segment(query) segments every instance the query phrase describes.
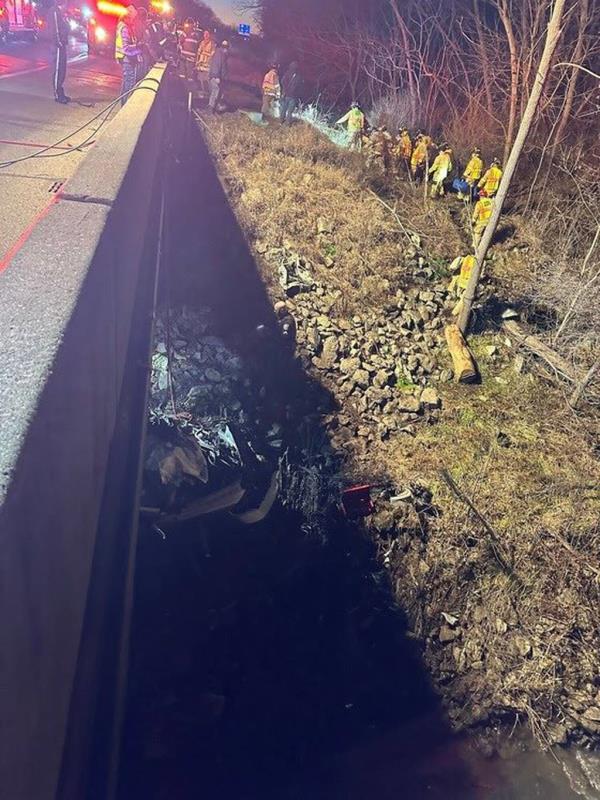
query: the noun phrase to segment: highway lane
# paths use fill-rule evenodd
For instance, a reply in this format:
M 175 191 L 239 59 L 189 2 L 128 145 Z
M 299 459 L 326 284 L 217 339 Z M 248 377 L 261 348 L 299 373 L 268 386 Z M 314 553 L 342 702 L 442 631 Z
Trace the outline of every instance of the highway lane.
M 66 136 L 66 140 L 42 158 L 28 159 L 0 168 L 0 271 L 7 267 L 12 256 L 26 238 L 31 228 L 50 205 L 60 187 L 73 172 L 89 147 L 102 132 L 105 115 L 93 123 L 88 122 L 119 94 L 120 81 L 117 65 L 110 59 L 97 56 L 87 57 L 84 43 L 72 40 L 69 46 L 69 63 L 64 91 L 73 99 L 69 106 L 55 103 L 52 86 L 53 50 L 47 42 L 14 42 L 0 47 L 0 164 L 27 156 L 46 146 L 54 143 Z M 87 139 L 91 144 L 81 149 L 70 150 L 81 144 Z M 68 135 L 81 127 L 80 133 Z M 116 107 L 110 114 L 118 113 Z

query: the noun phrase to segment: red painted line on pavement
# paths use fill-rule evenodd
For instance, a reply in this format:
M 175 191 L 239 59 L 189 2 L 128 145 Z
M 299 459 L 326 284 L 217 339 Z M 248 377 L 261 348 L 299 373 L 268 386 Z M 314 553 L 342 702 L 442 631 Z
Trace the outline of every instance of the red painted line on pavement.
M 34 67 L 12 71 L 6 72 L 4 74 L 0 74 L 0 80 L 5 80 L 10 78 L 34 73 L 45 70 L 51 67 L 50 62 L 43 62 L 43 64 Z M 73 63 L 87 59 L 88 57 L 86 53 L 81 53 L 67 59 L 67 63 Z M 4 65 L 0 63 L 0 67 L 4 67 Z
M 10 140 L 0 139 L 0 144 L 24 146 L 41 148 L 54 149 L 67 150 L 72 149 L 72 146 L 66 145 L 49 145 L 25 141 L 16 141 Z
M 37 214 L 29 225 L 25 228 L 16 241 L 9 249 L 4 258 L 0 260 L 0 274 L 8 267 L 15 256 L 27 241 L 38 224 L 47 215 L 54 204 L 60 195 L 55 195 L 45 207 Z

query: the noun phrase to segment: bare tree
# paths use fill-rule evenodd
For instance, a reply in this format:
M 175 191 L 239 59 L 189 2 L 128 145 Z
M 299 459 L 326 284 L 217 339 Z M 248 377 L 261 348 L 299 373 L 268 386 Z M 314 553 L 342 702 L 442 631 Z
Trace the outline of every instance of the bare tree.
M 561 24 L 567 0 L 556 0 L 548 26 L 544 48 L 538 68 L 535 81 L 514 143 L 505 167 L 503 176 L 495 202 L 492 215 L 476 254 L 477 260 L 464 293 L 462 307 L 458 323 L 459 327 L 464 336 L 468 328 L 473 304 L 484 261 L 496 230 L 507 194 L 521 154 L 534 119 L 555 51 L 561 35 Z

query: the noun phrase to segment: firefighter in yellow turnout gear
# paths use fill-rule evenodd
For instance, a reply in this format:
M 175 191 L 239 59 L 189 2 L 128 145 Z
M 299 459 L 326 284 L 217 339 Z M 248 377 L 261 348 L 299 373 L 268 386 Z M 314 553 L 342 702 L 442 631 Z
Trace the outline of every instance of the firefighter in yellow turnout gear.
M 470 188 L 470 194 L 468 195 L 463 192 L 458 192 L 458 198 L 462 200 L 470 199 L 473 195 L 474 188 L 481 178 L 484 168 L 484 163 L 481 157 L 481 151 L 479 148 L 475 148 L 471 155 L 463 174 L 464 179 Z
M 451 271 L 457 273 L 453 277 L 448 288 L 449 293 L 457 297 L 459 301 L 452 311 L 453 316 L 459 315 L 462 305 L 462 296 L 467 286 L 472 271 L 476 264 L 476 258 L 473 254 L 462 257 L 460 256 L 455 259 L 450 266 Z
M 418 179 L 422 177 L 423 173 L 428 161 L 430 148 L 433 147 L 433 141 L 430 136 L 418 132 L 411 158 L 411 172 L 414 179 Z
M 401 128 L 397 137 L 393 145 L 392 152 L 396 174 L 400 174 L 402 167 L 409 171 L 413 147 L 412 141 L 409 133 L 406 128 Z
M 490 197 L 482 196 L 477 202 L 474 209 L 472 218 L 473 226 L 473 249 L 477 250 L 482 238 L 484 232 L 488 224 L 492 214 L 494 206 L 494 202 Z
M 353 102 L 350 110 L 336 122 L 336 125 L 342 125 L 346 124 L 349 137 L 349 150 L 362 151 L 362 138 L 365 125 L 365 116 L 359 107 L 358 102 Z
M 499 159 L 495 158 L 492 162 L 492 164 L 482 177 L 478 184 L 479 189 L 489 198 L 493 197 L 497 193 L 503 173 Z
M 443 196 L 445 192 L 444 186 L 444 182 L 452 170 L 452 150 L 446 146 L 443 145 L 428 172 L 433 175 L 431 190 L 431 197 L 435 198 Z

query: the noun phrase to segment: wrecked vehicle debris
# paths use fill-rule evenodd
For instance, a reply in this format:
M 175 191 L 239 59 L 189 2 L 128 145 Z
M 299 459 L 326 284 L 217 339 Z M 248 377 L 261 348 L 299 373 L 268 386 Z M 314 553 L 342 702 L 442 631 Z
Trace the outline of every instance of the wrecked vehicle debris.
M 238 355 L 233 354 L 211 329 L 209 308 L 192 310 L 183 308 L 177 312 L 164 311 L 156 321 L 149 405 L 149 421 L 144 469 L 145 473 L 143 507 L 155 509 L 162 524 L 172 524 L 217 511 L 236 509 L 236 518 L 247 524 L 263 517 L 271 508 L 277 495 L 280 456 L 283 446 L 283 428 L 277 421 L 265 420 L 265 409 L 257 407 L 257 399 L 248 391 L 251 379 Z

